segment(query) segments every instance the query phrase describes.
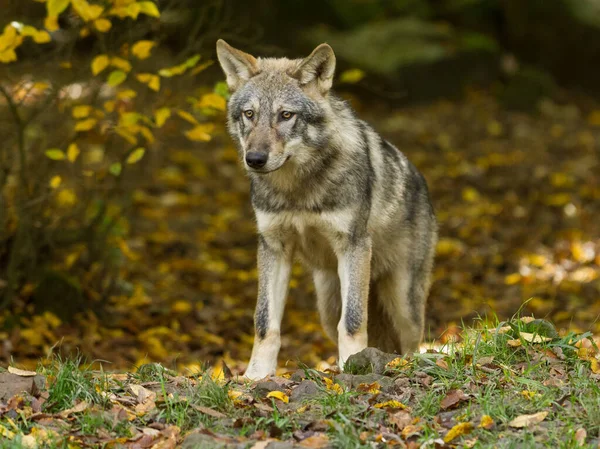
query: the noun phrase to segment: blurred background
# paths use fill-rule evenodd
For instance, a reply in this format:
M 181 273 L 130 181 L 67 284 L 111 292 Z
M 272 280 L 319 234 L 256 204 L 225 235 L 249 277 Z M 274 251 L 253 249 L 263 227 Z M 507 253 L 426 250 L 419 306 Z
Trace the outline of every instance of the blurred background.
M 222 361 L 240 370 L 249 357 L 253 336 L 252 318 L 256 292 L 256 231 L 249 199 L 249 185 L 224 127 L 227 90 L 213 50 L 218 37 L 254 55 L 304 57 L 321 41 L 331 44 L 339 60 L 334 88 L 421 169 L 428 181 L 441 227 L 435 274 L 427 315 L 428 340 L 444 342 L 457 337 L 462 324 L 531 313 L 552 320 L 560 330 L 600 331 L 600 102 L 600 0 L 329 0 L 325 1 L 135 0 L 0 0 L 0 190 L 0 360 L 32 365 L 51 352 L 83 354 L 88 361 L 105 360 L 105 369 L 127 369 L 152 360 L 181 369 Z M 282 364 L 334 362 L 335 346 L 324 337 L 315 311 L 311 282 L 300 266 L 296 266 L 283 328 Z

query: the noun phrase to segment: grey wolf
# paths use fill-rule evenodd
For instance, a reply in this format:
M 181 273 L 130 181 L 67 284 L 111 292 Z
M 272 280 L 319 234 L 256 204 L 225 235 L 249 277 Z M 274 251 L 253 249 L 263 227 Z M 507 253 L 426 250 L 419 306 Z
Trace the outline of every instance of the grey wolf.
M 280 329 L 293 261 L 296 256 L 312 271 L 321 321 L 326 332 L 339 346 L 339 366 L 343 368 L 349 356 L 371 345 L 387 352 L 409 353 L 418 350 L 424 329 L 424 317 L 437 238 L 436 220 L 424 178 L 402 153 L 356 116 L 350 106 L 331 92 L 336 60 L 332 47 L 322 43 L 305 59 L 257 58 L 218 40 L 217 54 L 231 93 L 228 103 L 228 131 L 238 146 L 242 160 L 251 182 L 251 199 L 258 227 L 258 296 L 255 314 L 255 342 L 245 376 L 253 380 L 275 373 L 280 345 Z

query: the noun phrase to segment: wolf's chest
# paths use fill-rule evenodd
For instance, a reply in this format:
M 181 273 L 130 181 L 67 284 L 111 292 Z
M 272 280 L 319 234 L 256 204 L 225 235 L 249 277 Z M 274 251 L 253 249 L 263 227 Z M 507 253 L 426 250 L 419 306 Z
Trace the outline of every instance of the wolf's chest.
M 344 245 L 350 230 L 353 217 L 349 211 L 341 211 L 318 213 L 293 212 L 266 213 L 257 211 L 257 222 L 259 231 L 269 243 L 276 246 L 287 247 L 293 246 L 296 253 L 305 263 L 315 268 L 328 268 L 335 269 L 337 262 L 336 254 Z

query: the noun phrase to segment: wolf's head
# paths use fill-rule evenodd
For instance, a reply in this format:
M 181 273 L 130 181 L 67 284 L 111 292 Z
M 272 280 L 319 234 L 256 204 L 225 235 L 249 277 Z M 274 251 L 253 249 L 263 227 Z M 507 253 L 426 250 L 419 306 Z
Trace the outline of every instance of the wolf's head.
M 251 172 L 266 174 L 277 170 L 285 165 L 301 166 L 319 158 L 318 153 L 327 143 L 325 125 L 328 108 L 327 96 L 331 87 L 335 68 L 335 57 L 330 45 L 321 44 L 305 59 L 292 60 L 288 59 L 256 58 L 232 47 L 220 39 L 217 43 L 218 59 L 227 79 L 227 83 L 232 94 L 228 107 L 228 125 L 230 134 L 238 143 L 247 169 Z

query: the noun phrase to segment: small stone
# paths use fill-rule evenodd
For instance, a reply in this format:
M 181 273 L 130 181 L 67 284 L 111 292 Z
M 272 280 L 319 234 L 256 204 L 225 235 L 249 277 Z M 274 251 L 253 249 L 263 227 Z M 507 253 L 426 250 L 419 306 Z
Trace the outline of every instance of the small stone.
M 384 374 L 386 364 L 395 359 L 398 355 L 386 353 L 376 348 L 369 347 L 356 354 L 351 355 L 346 362 L 346 367 L 349 367 L 349 372 L 360 374 L 374 373 L 379 374 Z
M 258 382 L 254 390 L 255 394 L 260 397 L 264 397 L 270 392 L 274 391 L 278 391 L 285 392 L 285 389 L 277 383 L 271 380 L 267 380 L 269 381 L 264 381 Z
M 299 385 L 292 389 L 290 399 L 292 402 L 301 401 L 308 399 L 315 396 L 319 394 L 319 389 L 316 383 L 310 380 L 303 380 Z

